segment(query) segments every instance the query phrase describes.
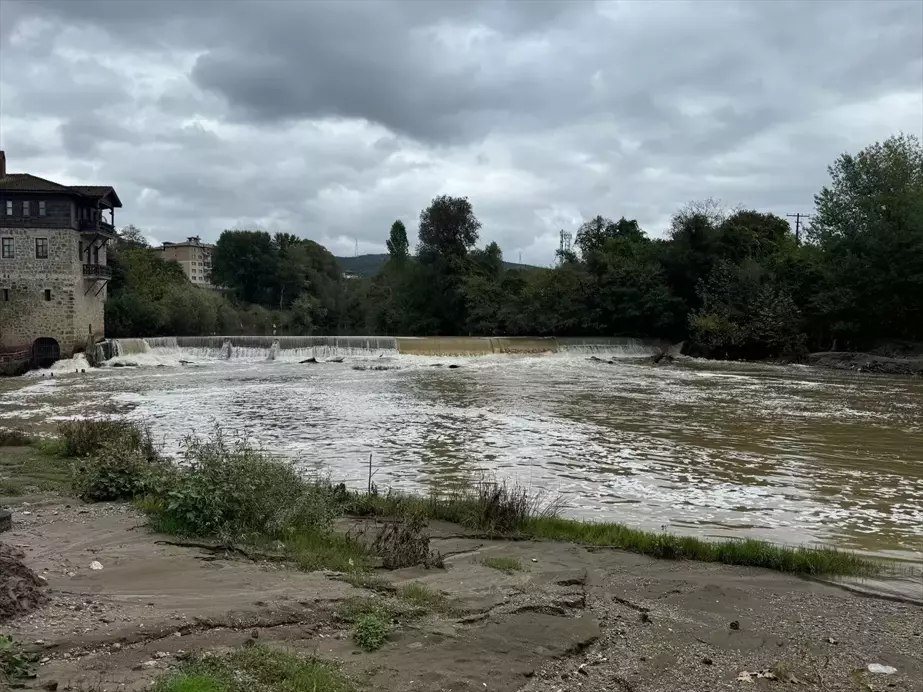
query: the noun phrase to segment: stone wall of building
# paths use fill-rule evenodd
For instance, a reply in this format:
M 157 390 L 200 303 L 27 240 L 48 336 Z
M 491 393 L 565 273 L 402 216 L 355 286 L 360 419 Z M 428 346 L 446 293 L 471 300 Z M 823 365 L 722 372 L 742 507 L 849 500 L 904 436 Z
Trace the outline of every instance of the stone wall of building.
M 74 346 L 79 350 L 84 350 L 90 345 L 104 336 L 104 305 L 107 295 L 107 288 L 102 281 L 81 280 L 78 284 L 76 292 L 74 319 L 75 327 L 75 341 Z
M 14 237 L 14 258 L 0 260 L 0 347 L 31 346 L 39 337 L 51 337 L 59 343 L 62 357 L 69 357 L 75 349 L 85 347 L 89 330 L 93 329 L 95 338 L 103 337 L 103 311 L 105 289 L 95 296 L 97 286 L 84 295 L 92 282 L 83 279 L 79 250 L 80 234 L 71 229 L 2 228 L 0 237 Z M 36 258 L 36 238 L 47 239 L 48 259 Z M 104 263 L 104 253 L 100 253 L 100 262 Z

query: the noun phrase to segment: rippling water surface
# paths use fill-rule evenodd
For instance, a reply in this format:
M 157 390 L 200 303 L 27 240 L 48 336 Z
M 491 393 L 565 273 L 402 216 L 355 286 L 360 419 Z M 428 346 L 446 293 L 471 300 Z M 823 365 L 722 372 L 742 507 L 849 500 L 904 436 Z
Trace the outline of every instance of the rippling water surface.
M 307 472 L 323 472 L 357 486 L 365 485 L 369 453 L 373 454 L 376 484 L 406 489 L 437 488 L 487 471 L 564 497 L 571 515 L 596 519 L 615 519 L 647 528 L 714 536 L 751 536 L 792 544 L 821 543 L 918 560 L 923 549 L 923 382 L 811 369 L 694 361 L 660 367 L 623 359 L 612 365 L 589 361 L 586 354 L 444 358 L 393 355 L 347 356 L 343 363 L 300 364 L 292 360 L 265 361 L 260 355 L 223 361 L 191 355 L 192 364 L 179 367 L 177 353 L 148 353 L 138 368 L 103 368 L 74 375 L 70 362 L 59 365 L 55 378 L 35 377 L 25 387 L 0 389 L 0 426 L 24 422 L 40 425 L 72 417 L 122 414 L 151 424 L 156 435 L 174 450 L 183 435 L 208 432 L 216 423 L 286 455 Z

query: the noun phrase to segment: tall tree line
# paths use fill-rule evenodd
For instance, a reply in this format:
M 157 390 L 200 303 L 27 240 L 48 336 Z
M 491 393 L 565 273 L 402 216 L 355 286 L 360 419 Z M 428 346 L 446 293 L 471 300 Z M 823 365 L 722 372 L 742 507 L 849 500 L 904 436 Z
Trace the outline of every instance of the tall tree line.
M 757 358 L 797 354 L 808 350 L 866 348 L 881 339 L 923 341 L 923 147 L 918 137 L 900 135 L 839 158 L 829 169 L 830 181 L 815 197 L 816 210 L 803 243 L 797 241 L 786 219 L 753 210 L 726 211 L 710 201 L 688 205 L 676 213 L 664 238 L 650 238 L 634 219 L 594 216 L 576 229 L 574 250 L 560 253 L 554 268 L 505 268 L 500 248 L 494 243 L 477 248 L 481 225 L 468 198 L 438 196 L 420 214 L 415 248 L 402 221 L 394 221 L 385 241 L 390 257 L 377 276 L 369 279 L 345 279 L 331 253 L 316 243 L 289 235 L 250 231 L 224 231 L 213 255 L 213 278 L 227 290 L 209 297 L 213 317 L 186 321 L 176 313 L 199 314 L 171 292 L 184 278 L 178 268 L 154 267 L 136 247 L 116 254 L 122 273 L 106 311 L 123 322 L 145 314 L 145 330 L 161 323 L 160 330 L 209 329 L 231 333 L 267 333 L 271 323 L 282 333 L 445 335 L 625 335 L 686 341 L 692 352 L 716 357 Z
M 468 199 L 440 196 L 420 215 L 417 251 L 411 256 L 405 226 L 395 221 L 387 243 L 391 257 L 379 275 L 365 284 L 363 297 L 353 303 L 364 312 L 352 320 L 370 332 L 393 334 L 552 335 L 630 335 L 685 340 L 693 353 L 741 359 L 798 354 L 806 350 L 868 348 L 880 340 L 923 340 L 923 147 L 916 136 L 900 135 L 869 146 L 856 155 L 844 154 L 829 168 L 830 182 L 815 196 L 816 211 L 804 243 L 797 240 L 785 218 L 746 209 L 726 211 L 712 201 L 690 204 L 675 214 L 665 238 L 650 238 L 633 219 L 595 216 L 576 229 L 574 250 L 560 253 L 556 267 L 505 270 L 497 244 L 476 248 L 480 226 Z

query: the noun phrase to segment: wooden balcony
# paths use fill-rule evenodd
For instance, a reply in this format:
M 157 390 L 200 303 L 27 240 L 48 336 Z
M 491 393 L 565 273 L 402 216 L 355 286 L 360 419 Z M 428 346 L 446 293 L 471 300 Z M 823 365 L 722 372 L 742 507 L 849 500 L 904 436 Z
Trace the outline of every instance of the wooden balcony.
M 81 232 L 90 232 L 114 235 L 115 233 L 115 229 L 113 225 L 102 220 L 84 219 L 77 219 L 78 227 Z
M 109 279 L 112 275 L 111 267 L 106 265 L 92 264 L 83 264 L 82 274 L 85 279 Z

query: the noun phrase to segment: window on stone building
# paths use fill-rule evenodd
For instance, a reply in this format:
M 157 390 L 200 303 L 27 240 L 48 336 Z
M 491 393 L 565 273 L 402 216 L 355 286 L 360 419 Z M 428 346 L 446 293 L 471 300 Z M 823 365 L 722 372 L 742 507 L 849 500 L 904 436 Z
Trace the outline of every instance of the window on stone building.
M 49 289 L 45 289 L 44 292 L 44 300 L 47 301 L 51 301 L 51 290 Z
M 47 238 L 35 238 L 35 257 L 38 259 L 48 259 L 48 242 Z
M 39 201 L 38 204 L 38 212 L 39 216 L 46 216 L 46 202 L 44 201 Z
M 92 245 L 93 251 L 93 264 L 99 265 L 99 252 L 100 246 L 96 244 Z
M 10 300 L 10 293 L 9 289 L 2 289 L 2 297 L 4 302 L 9 302 Z
M 14 239 L 11 237 L 5 237 L 0 240 L 0 258 L 5 259 L 14 259 L 14 247 L 13 243 Z
M 6 205 L 6 215 L 11 216 L 13 215 L 13 201 L 11 200 L 7 200 Z
M 24 200 L 22 203 L 22 214 L 24 218 L 30 216 L 30 201 Z
M 82 241 L 78 241 L 78 259 L 82 261 L 83 259 L 84 249 L 84 245 Z

